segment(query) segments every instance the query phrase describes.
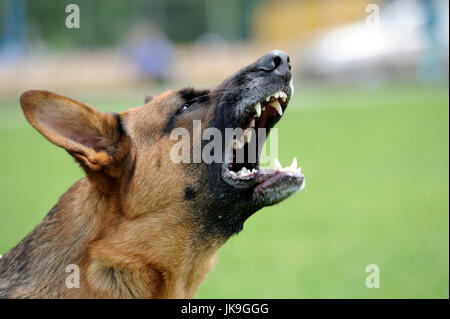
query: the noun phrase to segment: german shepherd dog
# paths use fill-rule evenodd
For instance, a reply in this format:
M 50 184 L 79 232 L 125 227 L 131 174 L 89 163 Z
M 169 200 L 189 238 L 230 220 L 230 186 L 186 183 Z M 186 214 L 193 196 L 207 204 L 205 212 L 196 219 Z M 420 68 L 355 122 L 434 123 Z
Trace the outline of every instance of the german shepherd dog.
M 66 192 L 38 226 L 0 260 L 0 296 L 8 298 L 192 298 L 201 282 L 213 264 L 217 250 L 228 238 L 241 230 L 246 219 L 264 206 L 276 204 L 304 187 L 304 177 L 294 163 L 288 168 L 281 168 L 277 162 L 274 169 L 259 168 L 259 158 L 253 163 L 246 160 L 240 163 L 234 160 L 234 149 L 246 147 L 249 138 L 234 141 L 231 149 L 225 149 L 221 163 L 187 162 L 175 163 L 169 155 L 176 141 L 169 136 L 174 128 L 183 128 L 193 135 L 193 120 L 201 121 L 201 130 L 214 127 L 224 132 L 226 128 L 263 128 L 270 130 L 285 112 L 293 91 L 290 59 L 285 52 L 274 50 L 242 69 L 211 90 L 184 89 L 177 91 L 168 91 L 147 101 L 145 105 L 119 113 L 103 113 L 83 103 L 48 91 L 30 90 L 21 94 L 20 103 L 26 118 L 35 129 L 51 142 L 65 149 L 84 169 L 86 176 L 77 182 Z M 79 287 L 67 287 L 67 265 L 76 265 L 79 270 Z

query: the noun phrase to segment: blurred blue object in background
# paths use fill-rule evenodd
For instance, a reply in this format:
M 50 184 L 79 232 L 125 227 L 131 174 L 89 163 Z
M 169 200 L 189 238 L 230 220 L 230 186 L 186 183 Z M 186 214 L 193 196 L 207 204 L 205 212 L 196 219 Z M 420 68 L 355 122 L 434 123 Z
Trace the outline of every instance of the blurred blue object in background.
M 19 55 L 24 53 L 27 39 L 27 30 L 26 7 L 25 0 L 6 0 L 2 2 L 1 10 L 2 14 L 2 27 L 3 31 L 0 38 L 0 62 L 8 63 L 12 63 Z
M 447 30 L 448 28 L 448 13 L 447 9 L 443 14 L 447 15 L 447 19 L 442 19 L 439 15 L 438 9 L 439 9 L 434 1 L 430 0 L 421 0 L 420 2 L 423 8 L 424 22 L 423 28 L 427 47 L 424 51 L 418 65 L 418 75 L 420 80 L 428 82 L 443 81 L 445 77 L 444 67 L 441 56 L 443 55 L 439 41 L 439 29 L 441 21 L 440 20 L 447 20 Z
M 138 76 L 146 80 L 154 80 L 162 82 L 167 82 L 169 75 L 169 71 L 174 59 L 174 47 L 170 41 L 156 26 L 150 25 L 139 25 L 132 30 L 131 41 L 130 47 L 126 54 L 130 57 L 137 68 Z

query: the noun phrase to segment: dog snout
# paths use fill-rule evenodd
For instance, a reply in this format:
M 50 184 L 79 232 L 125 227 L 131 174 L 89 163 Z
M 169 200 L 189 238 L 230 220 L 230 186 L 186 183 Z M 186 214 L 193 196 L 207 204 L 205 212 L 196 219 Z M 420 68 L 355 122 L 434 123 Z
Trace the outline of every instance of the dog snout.
M 274 50 L 261 57 L 258 63 L 258 68 L 263 71 L 276 75 L 278 75 L 286 79 L 286 80 L 290 80 L 291 76 L 292 76 L 291 71 L 291 66 L 290 59 L 287 53 L 279 50 Z

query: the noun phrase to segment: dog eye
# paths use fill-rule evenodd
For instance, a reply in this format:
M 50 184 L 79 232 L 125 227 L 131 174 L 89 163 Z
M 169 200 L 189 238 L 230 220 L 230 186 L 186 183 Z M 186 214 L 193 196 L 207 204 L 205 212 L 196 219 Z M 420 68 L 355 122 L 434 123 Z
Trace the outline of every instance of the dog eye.
M 177 110 L 177 114 L 179 114 L 187 110 L 191 105 L 190 103 L 186 103 L 184 104 Z

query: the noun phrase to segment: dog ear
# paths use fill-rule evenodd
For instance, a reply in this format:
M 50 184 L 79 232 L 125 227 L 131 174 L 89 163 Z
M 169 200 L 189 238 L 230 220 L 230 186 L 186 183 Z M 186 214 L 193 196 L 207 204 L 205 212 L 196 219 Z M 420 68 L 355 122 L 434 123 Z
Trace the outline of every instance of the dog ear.
M 147 103 L 151 101 L 152 99 L 153 101 L 154 95 L 150 93 L 146 95 L 145 99 L 145 103 Z
M 51 142 L 67 150 L 87 170 L 97 171 L 112 164 L 118 143 L 123 132 L 120 121 L 120 117 L 116 114 L 103 113 L 87 105 L 77 101 L 51 92 L 38 90 L 30 90 L 23 93 L 20 98 L 20 103 L 26 118 L 32 126 Z

